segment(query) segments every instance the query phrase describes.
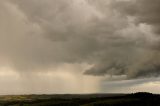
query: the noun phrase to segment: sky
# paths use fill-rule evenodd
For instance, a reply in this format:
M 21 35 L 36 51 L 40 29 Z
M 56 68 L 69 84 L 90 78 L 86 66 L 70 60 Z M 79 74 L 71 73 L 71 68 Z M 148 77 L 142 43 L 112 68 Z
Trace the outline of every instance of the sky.
M 70 93 L 74 94 L 85 93 L 125 93 L 138 92 L 142 91 L 145 92 L 160 93 L 160 46 L 160 17 L 159 13 L 160 9 L 160 0 L 79 0 L 1 0 L 0 3 L 0 86 L 0 94 L 62 94 Z

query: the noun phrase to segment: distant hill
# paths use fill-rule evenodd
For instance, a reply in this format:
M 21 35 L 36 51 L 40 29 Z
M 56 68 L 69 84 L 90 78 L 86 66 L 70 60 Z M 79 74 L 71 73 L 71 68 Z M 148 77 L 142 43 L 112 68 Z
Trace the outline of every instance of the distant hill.
M 137 92 L 139 93 L 127 94 L 85 94 L 73 95 L 69 94 L 61 95 L 14 95 L 0 96 L 0 106 L 160 106 L 160 95 L 143 92 Z

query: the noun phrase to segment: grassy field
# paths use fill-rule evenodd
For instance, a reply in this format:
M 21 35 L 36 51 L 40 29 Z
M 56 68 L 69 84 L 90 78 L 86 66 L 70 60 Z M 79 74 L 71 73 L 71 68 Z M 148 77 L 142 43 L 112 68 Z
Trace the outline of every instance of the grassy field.
M 81 95 L 12 95 L 0 96 L 0 106 L 160 106 L 160 95 L 155 95 L 148 93 L 137 93 L 133 94 L 99 94 Z

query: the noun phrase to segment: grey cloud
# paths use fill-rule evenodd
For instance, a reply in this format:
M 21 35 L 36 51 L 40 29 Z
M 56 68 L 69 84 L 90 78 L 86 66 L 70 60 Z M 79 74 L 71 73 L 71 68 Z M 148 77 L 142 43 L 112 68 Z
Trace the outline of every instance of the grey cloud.
M 159 16 L 160 5 L 159 7 L 160 1 L 158 0 L 153 0 L 155 1 L 149 0 L 135 0 L 131 1 L 121 1 L 114 4 L 115 7 L 119 9 L 122 13 L 132 16 L 136 17 L 136 22 L 139 23 L 143 23 L 151 25 L 154 27 L 154 31 L 158 33 L 160 32 L 159 29 L 160 31 L 160 24 L 159 26 L 160 20 L 160 14 Z
M 142 41 L 146 38 L 138 39 L 139 40 L 143 42 L 142 45 L 144 46 L 145 44 L 145 47 L 141 47 L 139 44 L 138 47 L 134 47 L 134 44 L 128 47 L 132 47 L 134 54 L 128 56 L 129 60 L 128 62 L 126 58 L 124 59 L 122 58 L 123 56 L 120 56 L 120 62 L 118 62 L 118 58 L 116 58 L 116 61 L 112 63 L 112 62 L 109 63 L 105 61 L 106 62 L 102 63 L 103 65 L 94 65 L 96 66 L 92 68 L 85 72 L 86 74 L 99 75 L 104 75 L 108 74 L 112 75 L 127 75 L 128 80 L 129 79 L 145 77 L 153 77 L 151 76 L 158 77 L 159 75 L 159 69 L 160 71 L 159 65 L 160 67 L 159 54 L 159 38 L 160 37 L 154 36 L 158 34 L 159 36 L 159 16 L 158 12 L 160 8 L 159 7 L 159 1 L 157 0 L 153 1 L 149 0 L 135 0 L 131 1 L 122 1 L 112 2 L 112 6 L 117 9 L 118 12 L 119 10 L 119 13 L 125 16 L 127 17 L 125 18 L 132 17 L 135 21 L 132 22 L 137 26 L 140 26 L 141 24 L 150 25 L 151 25 L 154 32 L 157 32 L 149 35 L 155 39 L 157 39 L 155 41 L 151 42 L 144 42 Z M 139 54 L 141 54 L 140 58 L 136 51 L 137 48 L 139 48 L 143 51 L 140 51 L 145 54 L 144 55 L 143 57 L 141 53 Z M 123 50 L 124 49 L 119 50 L 118 48 L 117 51 L 119 54 L 121 50 L 122 52 Z M 137 58 L 137 57 L 140 59 L 135 59 L 135 61 L 132 57 Z M 124 52 L 123 55 L 127 57 L 127 56 Z M 137 36 L 143 36 L 143 34 L 141 34 Z M 111 57 L 113 58 L 116 57 L 112 55 Z M 126 53 L 130 53 L 128 50 Z M 114 59 L 108 59 L 112 61 Z M 138 35 L 133 35 L 136 36 Z M 135 42 L 137 41 L 132 41 Z M 129 48 L 124 48 L 127 49 Z M 144 59 L 147 58 L 149 59 Z
M 7 26 L 7 21 L 10 20 L 9 22 L 15 26 L 8 25 L 7 28 L 9 32 L 5 32 L 4 36 L 0 36 L 4 40 L 1 45 L 4 49 L 1 54 L 4 57 L 9 61 L 10 65 L 19 71 L 24 71 L 29 70 L 33 71 L 35 69 L 45 69 L 51 67 L 55 67 L 64 63 L 70 63 L 68 64 L 79 63 L 86 63 L 94 66 L 92 68 L 85 71 L 85 74 L 94 75 L 122 75 L 126 75 L 128 79 L 135 79 L 135 78 L 159 75 L 159 57 L 157 49 L 151 49 L 151 47 L 157 47 L 158 44 L 152 43 L 152 46 L 147 39 L 148 37 L 140 30 L 139 26 L 133 25 L 135 24 L 128 19 L 129 14 L 124 15 L 124 11 L 128 10 L 128 8 L 124 9 L 121 6 L 118 1 L 103 0 L 101 1 L 96 0 L 92 1 L 82 0 L 37 0 L 11 0 L 7 2 L 15 8 L 14 12 L 12 9 L 8 8 L 8 16 L 4 13 L 3 17 L 7 17 L 6 19 L 3 19 L 4 23 L 1 27 Z M 138 13 L 134 10 L 130 10 L 128 11 L 132 11 L 132 15 L 142 13 Z M 17 13 L 21 16 L 14 16 L 13 13 Z M 119 9 L 115 8 L 114 5 L 118 5 Z M 123 9 L 123 12 L 118 10 Z M 148 22 L 147 19 L 145 19 L 146 23 Z M 136 4 L 132 4 L 133 6 Z M 13 17 L 11 19 L 9 17 Z

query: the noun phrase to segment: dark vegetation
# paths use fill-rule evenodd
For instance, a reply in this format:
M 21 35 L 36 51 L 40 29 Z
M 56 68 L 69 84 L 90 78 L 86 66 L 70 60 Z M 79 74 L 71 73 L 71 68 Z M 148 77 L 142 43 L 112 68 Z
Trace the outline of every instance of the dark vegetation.
M 4 96 L 0 96 L 0 106 L 160 106 L 160 95 L 153 94 L 149 93 L 141 92 L 142 93 L 126 94 L 99 94 L 81 95 L 24 95 L 10 96 L 12 95 Z

